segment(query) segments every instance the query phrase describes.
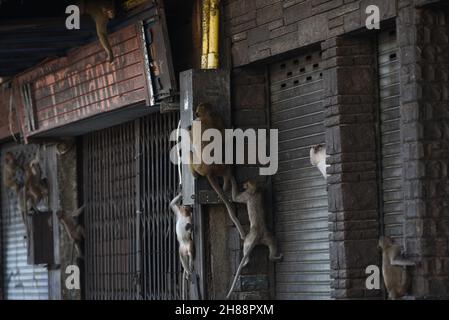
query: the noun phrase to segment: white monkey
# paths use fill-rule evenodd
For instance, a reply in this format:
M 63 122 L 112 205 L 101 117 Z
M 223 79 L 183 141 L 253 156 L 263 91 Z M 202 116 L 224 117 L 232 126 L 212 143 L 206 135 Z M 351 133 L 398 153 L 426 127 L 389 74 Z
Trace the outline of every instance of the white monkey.
M 185 278 L 189 279 L 193 271 L 193 262 L 195 254 L 195 250 L 193 241 L 192 236 L 193 227 L 192 220 L 192 211 L 191 207 L 187 206 L 179 205 L 178 203 L 182 196 L 181 193 L 170 202 L 170 207 L 176 216 L 176 230 L 177 238 L 179 245 L 179 255 L 184 271 Z
M 320 144 L 313 146 L 310 150 L 310 158 L 311 164 L 319 169 L 325 179 L 327 179 L 328 176 L 326 172 L 326 168 L 330 165 L 326 165 L 326 159 L 327 157 L 326 152 L 326 148 L 325 144 Z

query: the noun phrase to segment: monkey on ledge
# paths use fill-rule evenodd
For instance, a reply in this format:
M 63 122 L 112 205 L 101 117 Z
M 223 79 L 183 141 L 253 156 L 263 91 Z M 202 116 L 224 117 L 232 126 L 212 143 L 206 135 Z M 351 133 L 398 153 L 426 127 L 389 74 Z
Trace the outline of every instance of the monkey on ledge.
M 107 61 L 112 64 L 114 60 L 114 55 L 108 38 L 107 27 L 109 20 L 114 18 L 116 13 L 114 1 L 110 0 L 85 0 L 80 2 L 81 12 L 90 15 L 95 22 L 97 35 L 102 46 L 106 52 L 107 56 Z
M 202 141 L 195 141 L 192 138 L 192 131 L 191 133 L 191 138 L 193 150 L 190 153 L 190 167 L 192 174 L 196 177 L 199 175 L 207 178 L 211 186 L 225 205 L 232 221 L 235 225 L 240 235 L 241 239 L 245 238 L 244 230 L 236 216 L 234 205 L 227 198 L 225 192 L 230 188 L 230 183 L 233 178 L 230 166 L 225 164 L 208 164 L 203 161 L 202 154 L 196 154 L 196 157 L 201 160 L 200 163 L 194 163 L 193 158 L 193 152 L 197 152 L 199 150 L 204 150 L 209 143 Z M 220 131 L 222 137 L 224 137 L 225 127 L 222 119 L 218 113 L 213 108 L 211 104 L 206 103 L 202 103 L 197 106 L 196 113 L 197 118 L 194 121 L 200 121 L 201 125 L 201 138 L 207 129 L 215 129 Z M 216 177 L 223 177 L 224 180 L 223 189 L 219 184 Z

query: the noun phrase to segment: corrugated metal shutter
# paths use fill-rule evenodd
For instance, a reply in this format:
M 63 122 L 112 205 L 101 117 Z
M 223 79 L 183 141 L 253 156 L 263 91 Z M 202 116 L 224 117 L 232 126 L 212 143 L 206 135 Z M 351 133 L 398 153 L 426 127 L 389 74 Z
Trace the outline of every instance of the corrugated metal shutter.
M 177 128 L 179 115 L 175 113 L 154 114 L 135 121 L 89 134 L 84 137 L 84 182 L 86 239 L 85 243 L 86 275 L 86 299 L 167 300 L 181 299 L 182 295 L 182 271 L 178 256 L 174 216 L 169 208 L 169 204 L 177 191 L 178 183 L 176 168 L 170 161 L 169 157 L 171 146 L 169 139 L 170 133 Z
M 279 129 L 279 170 L 273 179 L 275 207 L 275 232 L 285 259 L 276 264 L 276 295 L 278 299 L 330 299 L 330 267 L 328 213 L 328 206 L 326 182 L 317 168 L 310 166 L 309 151 L 312 145 L 325 142 L 324 111 L 322 102 L 323 96 L 323 81 L 320 52 L 315 52 L 274 64 L 270 67 L 271 89 L 271 108 L 272 128 Z
M 400 130 L 400 122 L 399 63 L 398 50 L 395 30 L 380 33 L 378 54 L 379 68 L 380 110 L 380 128 L 382 195 L 382 200 L 384 231 L 386 235 L 394 237 L 400 237 L 403 233 L 403 226 L 404 218 L 403 214 L 404 204 L 402 185 L 402 168 Z
M 3 260 L 4 264 L 4 298 L 10 300 L 47 300 L 49 295 L 48 290 L 48 270 L 42 266 L 27 265 L 27 245 L 25 225 L 22 220 L 21 214 L 18 208 L 18 202 L 16 194 L 2 186 L 1 190 L 2 210 L 1 214 L 2 220 Z M 25 163 L 31 160 L 37 149 L 35 146 L 25 146 L 11 145 L 2 148 L 1 157 L 1 163 L 4 164 L 4 156 L 8 151 L 12 152 L 19 159 L 21 154 Z

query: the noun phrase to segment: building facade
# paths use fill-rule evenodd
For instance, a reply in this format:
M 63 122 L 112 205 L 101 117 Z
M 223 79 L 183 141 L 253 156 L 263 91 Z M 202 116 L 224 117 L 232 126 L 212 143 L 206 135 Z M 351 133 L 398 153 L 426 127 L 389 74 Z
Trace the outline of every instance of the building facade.
M 444 299 L 449 297 L 449 54 L 449 8 L 444 1 L 404 0 L 221 0 L 221 25 L 220 57 L 222 72 L 203 74 L 185 70 L 199 69 L 201 53 L 201 1 L 184 1 L 148 1 L 114 26 L 110 36 L 118 61 L 112 66 L 104 62 L 103 52 L 95 38 L 59 57 L 9 75 L 12 81 L 0 84 L 0 123 L 2 166 L 9 151 L 26 163 L 37 154 L 51 190 L 46 210 L 52 214 L 52 260 L 36 265 L 26 263 L 31 236 L 27 235 L 16 204 L 18 197 L 2 186 L 1 297 L 67 299 L 224 299 L 242 257 L 242 242 L 224 206 L 212 196 L 204 180 L 182 180 L 184 193 L 189 182 L 196 193 L 192 201 L 194 211 L 195 269 L 198 276 L 191 282 L 184 280 L 178 257 L 174 218 L 168 204 L 180 190 L 178 168 L 170 162 L 171 132 L 185 125 L 182 113 L 186 97 L 190 97 L 190 114 L 194 104 L 207 99 L 219 105 L 230 127 L 244 129 L 278 129 L 278 170 L 275 175 L 259 177 L 259 165 L 234 165 L 234 174 L 239 184 L 254 177 L 264 183 L 268 225 L 277 240 L 283 259 L 272 264 L 264 247 L 256 247 L 237 282 L 234 299 L 386 299 L 385 288 L 370 290 L 366 284 L 368 266 L 382 266 L 382 256 L 377 244 L 380 236 L 390 236 L 417 265 L 408 269 L 412 280 L 407 299 Z M 73 243 L 56 218 L 57 211 L 71 212 L 84 205 L 80 223 L 85 229 L 83 258 L 77 260 Z M 310 163 L 309 150 L 313 145 L 326 143 L 328 180 Z M 68 290 L 66 267 L 75 264 L 81 268 L 81 290 Z M 245 206 L 237 205 L 238 217 L 247 231 L 249 224 Z M 368 22 L 379 9 L 379 28 L 371 28 Z M 22 146 L 12 141 L 11 134 L 27 142 Z

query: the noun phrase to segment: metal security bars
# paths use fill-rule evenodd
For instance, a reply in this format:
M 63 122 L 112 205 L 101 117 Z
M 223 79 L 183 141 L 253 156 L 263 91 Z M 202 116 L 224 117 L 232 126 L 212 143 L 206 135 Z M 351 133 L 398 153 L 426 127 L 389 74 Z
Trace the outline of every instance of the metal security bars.
M 180 299 L 182 295 L 182 272 L 178 259 L 174 217 L 169 208 L 169 203 L 177 191 L 178 179 L 175 166 L 170 162 L 169 155 L 171 147 L 169 137 L 172 130 L 176 129 L 178 121 L 178 114 L 156 114 L 122 125 L 89 134 L 84 139 L 84 187 L 86 242 L 85 246 L 86 286 L 86 299 L 142 299 L 161 300 Z
M 85 241 L 86 299 L 135 299 L 139 298 L 138 283 L 138 248 L 137 244 L 138 220 L 135 201 L 136 189 L 136 165 L 134 127 L 133 122 L 104 130 L 88 135 L 84 141 L 84 189 L 86 237 Z
M 171 146 L 169 139 L 171 131 L 176 129 L 179 121 L 178 115 L 173 114 L 159 115 L 160 114 L 145 118 L 140 121 L 139 144 L 140 152 L 139 156 L 140 162 L 140 208 L 142 268 L 142 298 L 153 300 L 164 300 L 181 299 L 182 269 L 179 262 L 175 229 L 175 219 L 169 208 L 169 203 L 174 197 L 178 187 L 178 179 L 177 168 L 171 163 L 169 158 Z

